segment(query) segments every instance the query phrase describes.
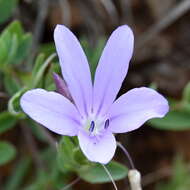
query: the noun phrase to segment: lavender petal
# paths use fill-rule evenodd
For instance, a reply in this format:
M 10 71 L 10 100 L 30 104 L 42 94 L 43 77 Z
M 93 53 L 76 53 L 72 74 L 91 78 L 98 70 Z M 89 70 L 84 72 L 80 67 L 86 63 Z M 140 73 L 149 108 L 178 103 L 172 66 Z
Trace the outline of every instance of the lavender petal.
M 110 121 L 109 130 L 113 132 L 114 133 L 122 133 L 134 130 L 138 128 L 144 124 L 147 120 L 154 118 L 160 118 L 164 117 L 169 110 L 169 108 L 167 100 L 160 94 L 154 90 L 149 88 L 143 87 L 139 88 L 136 88 L 129 91 L 120 97 L 114 102 L 109 111 L 108 115 L 110 119 Z
M 62 25 L 57 25 L 54 32 L 54 37 L 56 48 L 58 54 L 62 72 L 63 75 L 72 97 L 74 101 L 76 106 L 83 117 L 86 117 L 89 112 L 91 111 L 92 107 L 92 83 L 90 71 L 88 62 L 86 57 L 79 42 L 72 32 L 69 29 Z
M 116 141 L 114 135 L 110 132 L 108 131 L 98 137 L 92 137 L 83 132 L 79 132 L 78 136 L 79 142 L 81 149 L 85 155 L 90 161 L 94 162 L 98 162 L 103 164 L 107 164 L 113 157 L 116 149 Z
M 49 92 L 45 90 L 41 89 L 36 89 L 28 91 L 21 97 L 20 104 L 24 112 L 30 117 L 34 120 L 46 127 L 50 130 L 58 134 L 72 136 L 74 136 L 78 134 L 78 130 L 80 126 L 79 124 L 80 120 L 79 114 L 74 105 L 67 99 L 63 96 L 57 93 L 53 92 Z
M 104 115 L 108 109 L 115 99 L 118 92 L 127 73 L 129 64 L 133 51 L 134 38 L 133 33 L 130 28 L 126 25 L 122 25 L 124 26 L 119 27 L 113 32 L 108 41 L 104 49 L 97 68 L 96 71 L 95 75 L 94 88 L 93 95 L 94 93 L 93 107 L 95 112 Z

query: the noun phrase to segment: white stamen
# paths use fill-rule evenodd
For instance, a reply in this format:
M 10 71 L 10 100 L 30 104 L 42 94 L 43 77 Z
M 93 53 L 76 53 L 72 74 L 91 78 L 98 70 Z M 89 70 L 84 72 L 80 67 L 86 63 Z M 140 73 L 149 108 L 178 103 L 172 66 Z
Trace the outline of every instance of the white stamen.
M 131 188 L 131 190 L 142 190 L 141 183 L 141 175 L 139 171 L 135 169 L 131 169 L 133 170 L 129 170 L 128 175 L 129 181 Z

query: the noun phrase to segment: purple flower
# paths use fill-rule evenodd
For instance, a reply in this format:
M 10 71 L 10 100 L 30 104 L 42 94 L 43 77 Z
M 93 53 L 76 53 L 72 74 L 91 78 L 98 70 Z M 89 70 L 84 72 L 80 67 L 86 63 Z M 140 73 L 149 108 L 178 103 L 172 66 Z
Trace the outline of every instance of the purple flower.
M 25 113 L 29 115 L 30 117 L 50 130 L 61 135 L 78 136 L 80 146 L 83 152 L 90 161 L 106 164 L 111 160 L 114 155 L 116 148 L 116 141 L 113 133 L 125 133 L 137 129 L 148 120 L 155 117 L 160 118 L 167 113 L 169 108 L 167 100 L 161 95 L 154 90 L 146 87 L 136 88 L 131 90 L 115 100 L 117 94 L 127 73 L 129 64 L 133 51 L 134 38 L 131 29 L 125 25 L 117 28 L 110 37 L 104 49 L 95 74 L 94 84 L 92 84 L 90 71 L 87 59 L 77 39 L 69 29 L 62 25 L 58 25 L 55 30 L 54 35 L 55 44 L 59 58 L 63 76 L 70 93 L 72 97 L 72 102 L 63 95 L 55 92 L 51 92 L 41 89 L 36 89 L 26 92 L 21 99 L 21 106 Z

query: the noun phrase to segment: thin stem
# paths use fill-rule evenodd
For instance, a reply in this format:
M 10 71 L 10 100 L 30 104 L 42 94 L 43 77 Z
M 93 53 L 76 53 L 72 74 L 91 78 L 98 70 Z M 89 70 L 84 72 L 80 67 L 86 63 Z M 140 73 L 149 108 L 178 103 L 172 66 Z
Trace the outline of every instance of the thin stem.
M 62 11 L 61 10 L 62 24 L 63 24 L 67 26 L 68 28 L 71 24 L 71 10 L 70 5 L 68 0 L 58 0 L 58 2 Z
M 144 186 L 144 187 L 148 185 L 156 182 L 157 181 L 163 179 L 161 178 L 169 177 L 172 173 L 172 169 L 169 167 L 165 168 L 162 168 L 157 171 L 152 172 L 142 177 L 142 186 Z
M 62 189 L 60 190 L 64 190 L 68 189 L 80 181 L 80 177 L 77 178 L 71 182 L 71 183 L 67 185 Z
M 190 1 L 188 0 L 182 0 L 184 1 L 179 1 L 181 2 L 172 9 L 172 10 L 156 23 L 152 26 L 148 30 L 143 33 L 137 41 L 136 49 L 139 50 L 149 41 L 151 40 L 162 31 L 169 26 L 179 18 L 187 12 L 189 11 L 190 7 Z
M 105 165 L 101 164 L 104 169 L 108 175 L 111 180 L 112 183 L 115 189 L 115 190 L 119 190 L 118 189 L 115 182 L 112 177 L 110 172 L 109 171 L 106 167 Z
M 39 41 L 41 38 L 44 28 L 45 19 L 46 19 L 48 12 L 49 6 L 49 2 L 51 1 L 47 0 L 41 0 L 36 2 L 38 2 L 38 10 L 37 17 L 34 27 L 34 32 L 33 30 L 34 35 L 33 40 L 31 47 L 31 52 L 32 52 L 31 56 L 29 60 L 29 63 L 34 60 L 32 59 L 34 58 L 37 51 L 39 47 Z
M 120 142 L 117 142 L 117 146 L 120 147 L 125 154 L 129 161 L 129 162 L 131 169 L 135 169 L 135 166 L 129 153 L 125 148 Z

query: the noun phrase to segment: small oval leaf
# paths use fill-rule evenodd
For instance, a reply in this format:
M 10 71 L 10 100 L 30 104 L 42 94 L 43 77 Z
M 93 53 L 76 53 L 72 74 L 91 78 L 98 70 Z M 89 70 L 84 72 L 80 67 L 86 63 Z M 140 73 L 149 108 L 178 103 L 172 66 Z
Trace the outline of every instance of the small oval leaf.
M 93 165 L 84 166 L 79 170 L 78 171 L 78 175 L 84 180 L 91 183 L 102 183 L 109 182 L 111 181 L 108 175 L 104 169 L 101 164 L 91 164 Z M 112 176 L 114 180 L 119 180 L 124 178 L 127 176 L 128 170 L 125 166 L 117 162 L 113 161 L 110 162 L 110 163 L 106 165 L 107 168 Z
M 5 112 L 0 113 L 0 134 L 5 132 L 15 126 L 15 125 L 17 121 L 17 117 L 14 116 L 9 113 L 10 112 L 5 111 Z
M 164 118 L 160 119 L 153 119 L 149 121 L 149 124 L 153 127 L 160 129 L 169 130 L 185 130 L 190 129 L 190 113 L 186 111 L 170 111 Z
M 14 147 L 10 143 L 1 141 L 0 144 L 0 165 L 6 164 L 6 163 L 10 161 L 15 157 L 16 153 L 16 151 Z

